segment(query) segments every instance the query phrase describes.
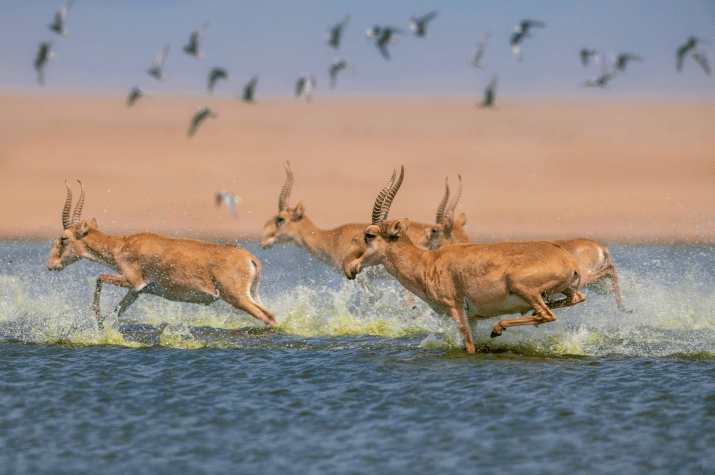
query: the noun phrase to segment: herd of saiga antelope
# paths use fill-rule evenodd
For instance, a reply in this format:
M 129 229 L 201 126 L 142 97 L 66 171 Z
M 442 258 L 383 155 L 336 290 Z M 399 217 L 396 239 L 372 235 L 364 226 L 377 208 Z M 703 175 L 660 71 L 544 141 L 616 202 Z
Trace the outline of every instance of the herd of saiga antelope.
M 411 223 L 408 219 L 386 220 L 391 204 L 404 179 L 404 166 L 398 178 L 396 171 L 378 195 L 373 208 L 371 224 L 347 224 L 331 230 L 320 230 L 307 218 L 302 201 L 293 209 L 287 205 L 294 179 L 290 164 L 286 163 L 287 178 L 280 192 L 278 213 L 264 224 L 261 246 L 267 248 L 278 242 L 292 242 L 316 258 L 344 272 L 348 279 L 354 279 L 365 267 L 383 265 L 387 272 L 436 311 L 454 317 L 467 352 L 474 353 L 474 345 L 467 317 L 485 318 L 532 311 L 532 315 L 500 320 L 493 328 L 491 336 L 496 337 L 510 326 L 533 325 L 555 321 L 552 309 L 574 305 L 586 300 L 579 287 L 610 277 L 619 308 L 622 304 L 616 272 L 607 249 L 594 241 L 586 239 L 551 241 L 504 242 L 483 244 L 472 243 L 463 227 L 466 222 L 464 214 L 454 220 L 454 210 L 461 195 L 461 176 L 458 193 L 449 200 L 449 186 L 438 207 L 435 224 Z M 103 321 L 99 300 L 103 282 L 130 289 L 114 311 L 119 316 L 142 294 L 153 294 L 173 301 L 208 304 L 220 299 L 273 327 L 276 317 L 264 307 L 259 298 L 260 261 L 247 250 L 231 245 L 188 239 L 169 238 L 150 233 L 112 236 L 99 231 L 97 219 L 81 219 L 85 190 L 80 181 L 81 193 L 71 217 L 72 193 L 67 183 L 67 198 L 62 212 L 63 234 L 53 242 L 47 264 L 48 269 L 58 271 L 83 258 L 104 264 L 119 274 L 101 274 L 97 280 L 93 306 L 100 329 Z

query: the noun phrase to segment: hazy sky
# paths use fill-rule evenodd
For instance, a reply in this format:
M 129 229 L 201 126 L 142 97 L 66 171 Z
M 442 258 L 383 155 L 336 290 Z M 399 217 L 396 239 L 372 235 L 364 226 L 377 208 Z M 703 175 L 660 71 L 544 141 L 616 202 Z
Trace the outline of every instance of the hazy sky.
M 308 71 L 318 77 L 317 95 L 368 93 L 407 94 L 467 94 L 479 97 L 495 71 L 499 76 L 498 94 L 511 96 L 618 97 L 678 98 L 684 96 L 712 99 L 715 94 L 715 76 L 707 76 L 690 57 L 679 75 L 675 70 L 675 50 L 688 36 L 695 35 L 715 43 L 715 1 L 597 1 L 571 0 L 543 2 L 498 0 L 492 1 L 326 1 L 300 2 L 211 0 L 201 1 L 75 0 L 66 25 L 72 36 L 62 38 L 47 29 L 62 1 L 6 0 L 0 3 L 0 89 L 30 91 L 85 91 L 126 93 L 135 84 L 156 93 L 204 93 L 208 71 L 215 66 L 226 67 L 234 81 L 217 84 L 216 95 L 234 95 L 255 73 L 260 76 L 256 96 L 291 95 L 297 76 Z M 630 63 L 627 71 L 612 81 L 608 89 L 580 88 L 578 84 L 597 75 L 597 67 L 583 68 L 577 54 L 584 45 L 594 47 L 609 55 L 628 51 L 642 56 L 643 63 Z M 385 61 L 363 32 L 373 24 L 399 26 L 405 32 L 391 48 L 392 61 Z M 537 29 L 524 45 L 524 61 L 518 64 L 508 45 L 513 27 L 525 18 L 547 22 L 547 29 Z M 46 86 L 38 86 L 32 64 L 40 42 L 53 39 L 56 58 L 45 68 Z M 205 21 L 211 22 L 201 44 L 206 56 L 199 60 L 182 53 L 190 33 Z M 409 30 L 408 17 L 425 14 L 436 8 L 440 15 L 429 24 L 429 39 L 416 38 Z M 335 91 L 328 90 L 328 64 L 339 55 L 355 65 L 356 73 L 342 72 Z M 156 53 L 167 43 L 172 46 L 165 65 L 166 82 L 158 82 L 145 73 Z M 489 30 L 492 34 L 485 57 L 488 68 L 480 71 L 466 63 L 478 40 Z M 348 14 L 352 15 L 338 52 L 324 42 L 325 31 Z M 711 66 L 715 68 L 715 46 L 708 46 Z

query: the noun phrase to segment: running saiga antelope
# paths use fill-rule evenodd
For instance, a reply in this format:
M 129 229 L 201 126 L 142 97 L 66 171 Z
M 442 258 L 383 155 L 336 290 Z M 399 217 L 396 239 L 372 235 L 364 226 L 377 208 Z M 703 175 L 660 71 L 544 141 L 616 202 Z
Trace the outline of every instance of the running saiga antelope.
M 349 254 L 344 258 L 343 269 L 346 276 L 351 280 L 366 267 L 381 264 L 405 287 L 441 313 L 448 313 L 456 322 L 467 352 L 474 353 L 474 344 L 465 309 L 467 303 L 471 316 L 484 318 L 507 314 L 534 312 L 531 316 L 500 320 L 493 328 L 491 337 L 499 336 L 507 327 L 546 323 L 556 319 L 551 309 L 574 305 L 586 299 L 579 291 L 580 277 L 577 263 L 573 256 L 556 244 L 548 242 L 507 242 L 487 244 L 455 244 L 435 250 L 424 250 L 415 246 L 405 232 L 410 224 L 408 219 L 386 220 L 391 203 L 402 182 L 404 171 L 403 167 L 399 179 L 395 182 L 396 173 L 379 194 L 374 204 L 372 224 L 353 239 Z M 563 294 L 566 298 L 548 304 L 544 302 L 544 296 Z
M 577 260 L 581 277 L 581 287 L 595 287 L 602 279 L 611 278 L 611 288 L 615 295 L 618 308 L 622 309 L 623 305 L 617 273 L 609 252 L 607 248 L 595 241 L 583 238 L 566 240 L 551 240 L 573 255 Z M 466 217 L 463 213 L 456 221 L 453 217 L 453 213 L 462 191 L 461 176 L 460 178 L 459 188 L 456 196 L 445 209 L 443 200 L 437 212 L 436 224 L 425 230 L 417 243 L 418 246 L 427 249 L 437 249 L 448 244 L 472 242 L 462 226 L 466 223 Z M 447 190 L 446 197 L 450 191 L 446 184 Z
M 93 308 L 101 329 L 103 318 L 100 311 L 100 295 L 103 282 L 130 289 L 115 310 L 119 316 L 142 294 L 153 294 L 173 301 L 196 303 L 208 305 L 220 299 L 239 309 L 243 310 L 272 327 L 276 322 L 275 317 L 261 304 L 259 295 L 260 263 L 249 251 L 234 246 L 188 239 L 174 239 L 150 233 L 142 233 L 123 236 L 107 235 L 98 230 L 97 218 L 80 220 L 84 199 L 84 189 L 80 181 L 81 193 L 71 218 L 72 192 L 67 184 L 67 196 L 62 215 L 63 231 L 60 237 L 54 240 L 47 264 L 48 270 L 59 271 L 82 258 L 101 263 L 120 274 L 101 274 L 97 280 Z
M 466 222 L 466 216 L 463 212 L 458 219 L 454 220 L 454 211 L 458 203 L 462 193 L 462 186 L 461 175 L 459 175 L 459 185 L 457 193 L 447 204 L 450 192 L 447 179 L 445 179 L 445 194 L 436 212 L 436 224 L 429 227 L 421 234 L 415 242 L 417 246 L 426 249 L 436 249 L 444 245 L 454 243 L 470 243 L 471 241 L 467 233 L 464 229 Z
M 290 164 L 286 161 L 286 179 L 279 195 L 278 214 L 274 216 L 265 223 L 260 244 L 262 248 L 271 248 L 275 243 L 291 242 L 315 258 L 339 271 L 342 267 L 343 258 L 348 252 L 353 236 L 363 231 L 368 223 L 349 223 L 330 230 L 319 229 L 305 214 L 305 205 L 301 200 L 295 208 L 289 208 L 288 201 L 292 188 L 294 177 Z M 429 225 L 414 222 L 411 237 L 416 240 Z

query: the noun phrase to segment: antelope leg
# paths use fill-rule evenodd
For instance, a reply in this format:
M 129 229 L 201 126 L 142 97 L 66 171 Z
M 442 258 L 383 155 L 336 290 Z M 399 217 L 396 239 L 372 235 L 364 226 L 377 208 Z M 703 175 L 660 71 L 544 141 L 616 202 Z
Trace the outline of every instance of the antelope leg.
M 473 340 L 467 317 L 464 311 L 464 305 L 460 304 L 455 307 L 450 308 L 449 311 L 451 315 L 457 323 L 457 327 L 465 345 L 465 348 L 468 353 L 474 353 L 475 351 Z
M 96 288 L 93 304 L 93 309 L 98 323 L 98 327 L 102 330 L 104 318 L 100 312 L 100 296 L 103 282 L 118 286 L 131 289 L 132 285 L 128 282 L 124 276 L 120 275 L 101 274 L 97 279 Z

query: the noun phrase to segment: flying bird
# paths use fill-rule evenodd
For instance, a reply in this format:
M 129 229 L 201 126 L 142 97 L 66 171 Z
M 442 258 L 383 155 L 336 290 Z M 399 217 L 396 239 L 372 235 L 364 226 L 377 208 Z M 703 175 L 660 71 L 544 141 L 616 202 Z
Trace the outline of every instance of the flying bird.
M 147 71 L 149 75 L 157 79 L 162 81 L 166 79 L 163 73 L 163 68 L 165 60 L 170 48 L 169 44 L 164 46 L 163 50 L 156 54 L 151 66 Z
M 628 61 L 642 61 L 641 57 L 633 54 L 627 53 L 623 53 L 616 56 L 614 63 L 614 68 L 620 71 L 625 71 Z
M 545 28 L 546 24 L 544 22 L 529 20 L 524 20 L 514 28 L 514 32 L 510 40 L 512 51 L 518 61 L 522 61 L 522 43 L 524 39 L 533 36 L 529 29 L 536 27 Z
M 483 69 L 487 67 L 485 62 L 482 59 L 484 55 L 484 50 L 491 36 L 491 32 L 487 32 L 482 39 L 482 40 L 477 43 L 475 50 L 472 56 L 468 61 L 471 65 L 477 68 Z
M 238 195 L 233 194 L 226 191 L 219 191 L 216 195 L 216 206 L 218 207 L 224 204 L 228 207 L 233 216 L 237 216 L 236 205 L 240 204 L 242 200 Z
M 421 17 L 411 17 L 409 21 L 410 23 L 410 28 L 416 36 L 420 37 L 425 38 L 429 36 L 426 30 L 428 22 L 434 19 L 439 13 L 435 10 Z
M 127 107 L 130 107 L 138 100 L 145 95 L 145 92 L 137 86 L 134 86 L 131 90 L 127 97 L 126 104 L 127 102 Z
M 198 108 L 195 114 L 192 119 L 187 135 L 190 139 L 195 134 L 200 124 L 204 121 L 209 117 L 213 118 L 218 117 L 217 112 L 205 106 Z
M 700 44 L 709 45 L 710 43 L 697 37 L 691 36 L 688 40 L 679 47 L 676 52 L 676 68 L 677 72 L 681 72 L 686 55 L 690 53 L 706 74 L 711 75 L 711 70 L 709 66 L 707 53 L 699 48 Z
M 255 75 L 250 81 L 243 89 L 243 94 L 242 92 L 241 98 L 244 102 L 248 102 L 253 103 L 255 100 L 255 90 L 259 76 Z
M 208 26 L 209 22 L 208 21 L 203 23 L 200 27 L 192 32 L 189 38 L 188 43 L 183 47 L 183 51 L 187 54 L 199 58 L 203 57 L 203 52 L 200 51 L 200 43 L 205 32 Z
M 327 31 L 326 36 L 326 43 L 331 47 L 335 49 L 339 49 L 342 33 L 349 21 L 351 15 L 346 15 L 344 19 L 339 23 L 335 25 Z
M 330 84 L 330 88 L 334 88 L 336 86 L 337 78 L 338 73 L 343 70 L 350 71 L 354 71 L 354 66 L 341 58 L 334 59 L 329 68 L 329 73 L 331 81 Z
M 42 85 L 44 84 L 44 75 L 43 71 L 45 66 L 49 60 L 53 59 L 55 56 L 51 49 L 54 42 L 48 41 L 40 43 L 34 62 L 34 67 L 37 73 L 37 79 L 39 84 Z
M 616 77 L 616 72 L 611 72 L 609 73 L 605 73 L 597 77 L 598 78 L 588 80 L 582 83 L 582 87 L 597 87 L 606 88 L 609 81 Z
M 311 75 L 306 74 L 299 77 L 296 83 L 295 96 L 300 97 L 304 93 L 307 101 L 312 101 L 312 93 L 314 88 L 317 84 L 317 79 Z
M 69 31 L 65 28 L 65 24 L 68 12 L 73 3 L 73 0 L 69 0 L 65 5 L 61 7 L 59 11 L 55 15 L 54 22 L 48 25 L 48 28 L 52 31 L 63 36 L 69 36 Z
M 221 79 L 230 80 L 232 79 L 229 73 L 223 68 L 218 67 L 214 67 L 210 72 L 208 76 L 207 90 L 210 95 L 212 93 L 218 80 Z
M 496 73 L 492 77 L 491 81 L 485 89 L 483 98 L 482 102 L 477 105 L 483 107 L 493 107 L 494 105 L 497 80 L 498 77 Z
M 394 27 L 382 27 L 377 25 L 368 29 L 365 33 L 366 38 L 371 39 L 375 38 L 376 45 L 382 55 L 386 60 L 390 60 L 390 55 L 387 49 L 387 44 L 395 44 L 398 40 L 393 36 L 396 34 L 403 34 L 402 30 Z

